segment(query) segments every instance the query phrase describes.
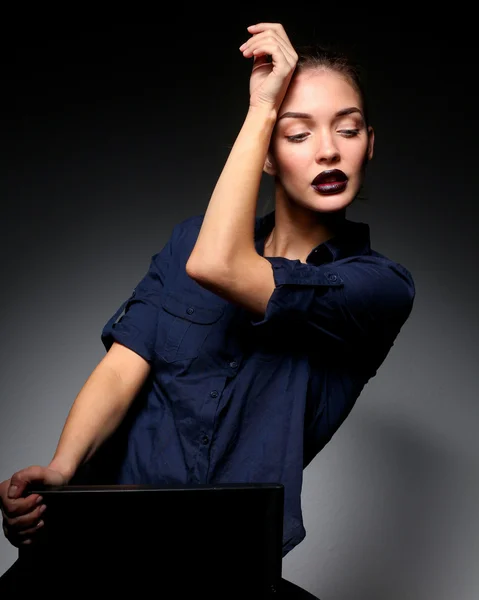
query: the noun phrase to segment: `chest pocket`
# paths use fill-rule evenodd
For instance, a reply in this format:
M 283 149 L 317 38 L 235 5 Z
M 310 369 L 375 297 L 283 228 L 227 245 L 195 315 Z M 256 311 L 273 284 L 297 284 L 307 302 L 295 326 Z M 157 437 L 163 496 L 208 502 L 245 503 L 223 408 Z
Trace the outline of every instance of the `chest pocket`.
M 201 304 L 202 299 L 195 296 L 190 299 L 170 292 L 163 301 L 158 320 L 158 325 L 156 351 L 159 357 L 168 362 L 174 362 L 196 358 L 200 352 L 213 324 L 219 320 L 224 311 L 224 305 L 206 305 L 206 300 Z

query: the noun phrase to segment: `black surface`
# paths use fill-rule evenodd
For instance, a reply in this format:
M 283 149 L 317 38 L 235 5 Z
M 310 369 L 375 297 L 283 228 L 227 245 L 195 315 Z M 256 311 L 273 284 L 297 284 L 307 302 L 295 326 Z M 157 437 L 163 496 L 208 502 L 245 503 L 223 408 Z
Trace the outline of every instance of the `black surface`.
M 180 596 L 198 592 L 210 598 L 228 595 L 255 597 L 266 597 L 278 589 L 281 578 L 281 561 L 283 502 L 283 489 L 281 485 L 248 485 L 236 485 L 179 487 L 131 486 L 70 486 L 52 489 L 36 489 L 42 493 L 47 509 L 44 514 L 45 526 L 33 545 L 22 547 L 18 553 L 27 577 L 32 581 L 45 577 L 47 573 L 57 572 L 68 589 L 84 592 L 98 591 L 151 591 L 157 581 Z

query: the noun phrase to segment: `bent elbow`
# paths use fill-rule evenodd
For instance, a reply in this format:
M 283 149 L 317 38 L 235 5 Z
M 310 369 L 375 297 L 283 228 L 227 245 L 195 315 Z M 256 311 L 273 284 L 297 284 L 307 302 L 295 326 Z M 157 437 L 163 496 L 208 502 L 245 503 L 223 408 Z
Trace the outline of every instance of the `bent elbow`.
M 201 261 L 201 265 L 198 260 L 193 260 L 190 258 L 186 264 L 186 272 L 189 277 L 200 284 L 220 285 L 225 279 L 226 270 L 225 265 L 221 265 L 216 261 Z

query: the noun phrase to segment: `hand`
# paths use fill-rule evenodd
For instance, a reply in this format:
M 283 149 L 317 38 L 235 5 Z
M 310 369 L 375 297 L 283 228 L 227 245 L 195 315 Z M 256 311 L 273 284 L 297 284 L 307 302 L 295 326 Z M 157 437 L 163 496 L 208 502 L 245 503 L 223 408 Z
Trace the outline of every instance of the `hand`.
M 47 467 L 37 466 L 31 466 L 15 473 L 11 478 L 0 483 L 0 504 L 3 520 L 3 530 L 6 537 L 15 547 L 32 543 L 32 536 L 44 525 L 41 516 L 44 511 L 41 494 L 30 494 L 26 497 L 22 497 L 28 484 L 35 483 L 56 486 L 67 484 L 67 478 L 61 473 Z
M 244 57 L 254 57 L 252 72 L 250 79 L 250 106 L 255 107 L 266 106 L 278 110 L 283 100 L 297 63 L 298 57 L 282 25 L 277 23 L 261 23 L 247 27 L 252 37 L 240 47 Z

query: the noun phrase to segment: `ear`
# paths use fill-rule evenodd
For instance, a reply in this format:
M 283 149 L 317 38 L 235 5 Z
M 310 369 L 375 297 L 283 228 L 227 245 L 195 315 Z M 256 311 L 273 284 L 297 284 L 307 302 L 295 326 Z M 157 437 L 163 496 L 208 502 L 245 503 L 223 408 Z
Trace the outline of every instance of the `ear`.
M 266 173 L 273 176 L 276 175 L 276 168 L 274 159 L 272 156 L 270 152 L 269 151 L 264 162 L 263 171 Z
M 367 156 L 367 160 L 369 161 L 373 158 L 374 148 L 375 136 L 373 128 L 370 125 L 368 128 L 368 143 Z

